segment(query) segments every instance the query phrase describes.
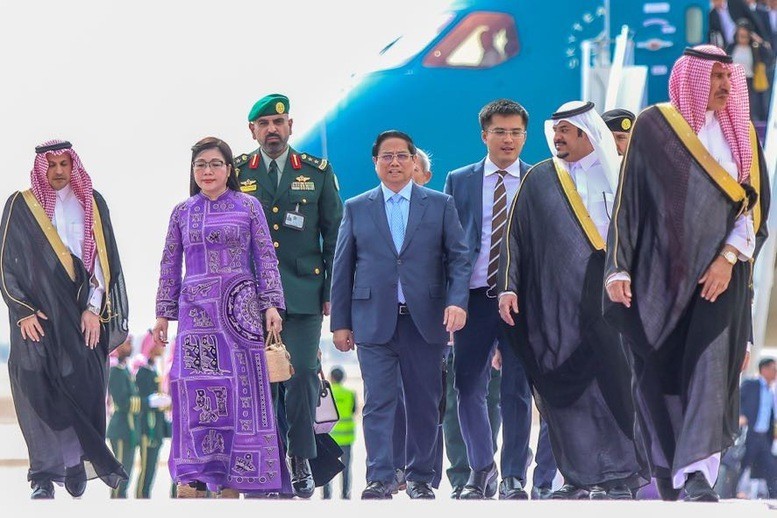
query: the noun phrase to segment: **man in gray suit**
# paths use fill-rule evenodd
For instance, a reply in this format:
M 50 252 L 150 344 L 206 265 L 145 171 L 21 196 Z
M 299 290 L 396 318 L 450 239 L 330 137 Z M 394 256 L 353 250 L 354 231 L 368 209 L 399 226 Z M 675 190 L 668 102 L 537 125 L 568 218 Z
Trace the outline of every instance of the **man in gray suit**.
M 466 322 L 470 265 L 462 227 L 451 197 L 414 184 L 412 177 L 417 157 L 412 139 L 402 131 L 390 130 L 379 134 L 372 148 L 373 160 L 381 185 L 346 202 L 339 232 L 333 268 L 331 325 L 335 346 L 342 352 L 352 350 L 358 342 L 357 353 L 364 383 L 363 427 L 367 452 L 367 485 L 361 499 L 390 499 L 394 475 L 392 439 L 400 376 L 404 387 L 407 428 L 406 448 L 407 456 L 406 475 L 408 495 L 414 499 L 433 499 L 432 482 L 435 476 L 435 451 L 442 384 L 440 362 L 451 332 L 460 330 Z

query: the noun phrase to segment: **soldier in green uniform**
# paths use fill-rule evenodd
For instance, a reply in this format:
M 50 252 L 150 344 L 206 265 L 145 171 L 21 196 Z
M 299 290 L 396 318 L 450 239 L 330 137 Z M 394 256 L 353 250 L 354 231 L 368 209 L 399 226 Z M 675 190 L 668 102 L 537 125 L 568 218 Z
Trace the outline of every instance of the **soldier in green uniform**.
M 112 411 L 106 433 L 114 454 L 122 464 L 128 476 L 127 480 L 121 481 L 116 488 L 111 490 L 111 498 L 127 498 L 127 488 L 133 469 L 135 453 L 138 443 L 137 431 L 138 427 L 137 419 L 140 408 L 140 402 L 134 377 L 128 368 L 127 360 L 132 354 L 132 340 L 129 335 L 127 340 L 116 348 L 111 356 L 116 358 L 116 364 L 110 367 L 108 393 L 110 398 Z
M 136 489 L 136 498 L 143 499 L 149 499 L 158 463 L 159 452 L 165 437 L 166 424 L 164 411 L 169 407 L 171 401 L 169 396 L 161 392 L 160 385 L 160 377 L 156 368 L 156 359 L 163 354 L 164 348 L 155 344 L 150 330 L 143 340 L 141 348 L 142 362 L 135 375 L 140 401 L 139 429 L 140 433 L 140 469 Z
M 295 374 L 285 383 L 285 417 L 288 424 L 287 443 L 294 495 L 309 499 L 315 488 L 308 460 L 317 456 L 313 425 L 319 390 L 317 353 L 319 346 L 323 316 L 330 313 L 330 282 L 338 229 L 342 215 L 342 205 L 337 180 L 330 164 L 325 160 L 292 149 L 288 144 L 294 122 L 289 116 L 289 98 L 279 94 L 270 94 L 257 101 L 249 112 L 249 129 L 260 147 L 249 154 L 238 155 L 234 161 L 241 190 L 258 198 L 263 205 L 278 259 L 286 303 L 282 338 L 291 355 Z

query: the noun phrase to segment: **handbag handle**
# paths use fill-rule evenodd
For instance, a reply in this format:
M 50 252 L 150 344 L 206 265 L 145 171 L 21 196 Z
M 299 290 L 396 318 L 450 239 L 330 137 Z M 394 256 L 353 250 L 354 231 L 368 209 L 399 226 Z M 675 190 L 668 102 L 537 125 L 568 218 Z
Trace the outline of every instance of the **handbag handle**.
M 273 348 L 279 346 L 282 342 L 280 336 L 278 332 L 274 330 L 270 330 L 268 334 L 264 345 L 268 348 Z

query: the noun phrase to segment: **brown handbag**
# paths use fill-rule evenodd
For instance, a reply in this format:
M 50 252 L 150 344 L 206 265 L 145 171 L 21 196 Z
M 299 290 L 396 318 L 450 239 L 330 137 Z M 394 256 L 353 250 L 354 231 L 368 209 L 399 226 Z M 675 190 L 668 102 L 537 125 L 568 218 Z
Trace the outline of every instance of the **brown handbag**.
M 294 373 L 294 369 L 291 363 L 291 356 L 282 341 L 279 332 L 271 331 L 267 337 L 265 345 L 265 357 L 268 376 L 270 382 L 280 382 L 288 380 Z

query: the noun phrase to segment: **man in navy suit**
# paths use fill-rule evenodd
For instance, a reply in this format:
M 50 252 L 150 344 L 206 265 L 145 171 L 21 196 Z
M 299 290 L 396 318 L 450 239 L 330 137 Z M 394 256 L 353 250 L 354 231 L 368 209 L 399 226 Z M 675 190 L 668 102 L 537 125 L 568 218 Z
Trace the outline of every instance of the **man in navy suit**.
M 528 382 L 522 363 L 507 341 L 499 317 L 496 284 L 499 245 L 506 222 L 507 210 L 529 165 L 518 158 L 526 140 L 529 113 L 519 104 L 504 98 L 489 103 L 478 112 L 482 139 L 487 148 L 487 156 L 479 162 L 454 170 L 448 174 L 444 190 L 453 197 L 465 234 L 470 260 L 474 266 L 469 281 L 468 325 L 454 335 L 454 381 L 458 396 L 458 414 L 470 468 L 469 480 L 460 494 L 459 499 L 484 499 L 496 495 L 498 473 L 494 458 L 495 453 L 486 399 L 492 358 L 497 342 L 502 358 L 502 378 L 500 392 L 503 419 L 502 476 L 500 499 L 528 499 L 525 486 L 531 424 L 532 403 Z
M 367 453 L 367 485 L 361 499 L 390 499 L 394 474 L 392 438 L 399 387 L 397 379 L 401 377 L 404 394 L 407 425 L 406 450 L 406 492 L 413 499 L 434 499 L 432 484 L 435 477 L 435 445 L 437 440 L 442 381 L 441 361 L 450 333 L 463 328 L 467 318 L 468 281 L 471 270 L 462 228 L 451 197 L 414 184 L 412 177 L 417 157 L 412 139 L 402 131 L 390 130 L 379 134 L 372 148 L 373 161 L 382 185 L 346 201 L 339 232 L 333 268 L 331 326 L 335 347 L 344 352 L 354 349 L 355 343 L 364 385 L 363 429 Z
M 774 430 L 775 413 L 774 404 L 774 397 L 771 387 L 777 377 L 777 363 L 774 358 L 762 358 L 759 363 L 759 377 L 743 381 L 740 388 L 740 423 L 748 425 L 748 430 L 745 443 L 745 451 L 741 466 L 743 470 L 748 467 L 760 470 L 766 480 L 769 494 L 769 498 L 777 498 L 777 459 L 771 453 L 772 444 L 775 437 Z

